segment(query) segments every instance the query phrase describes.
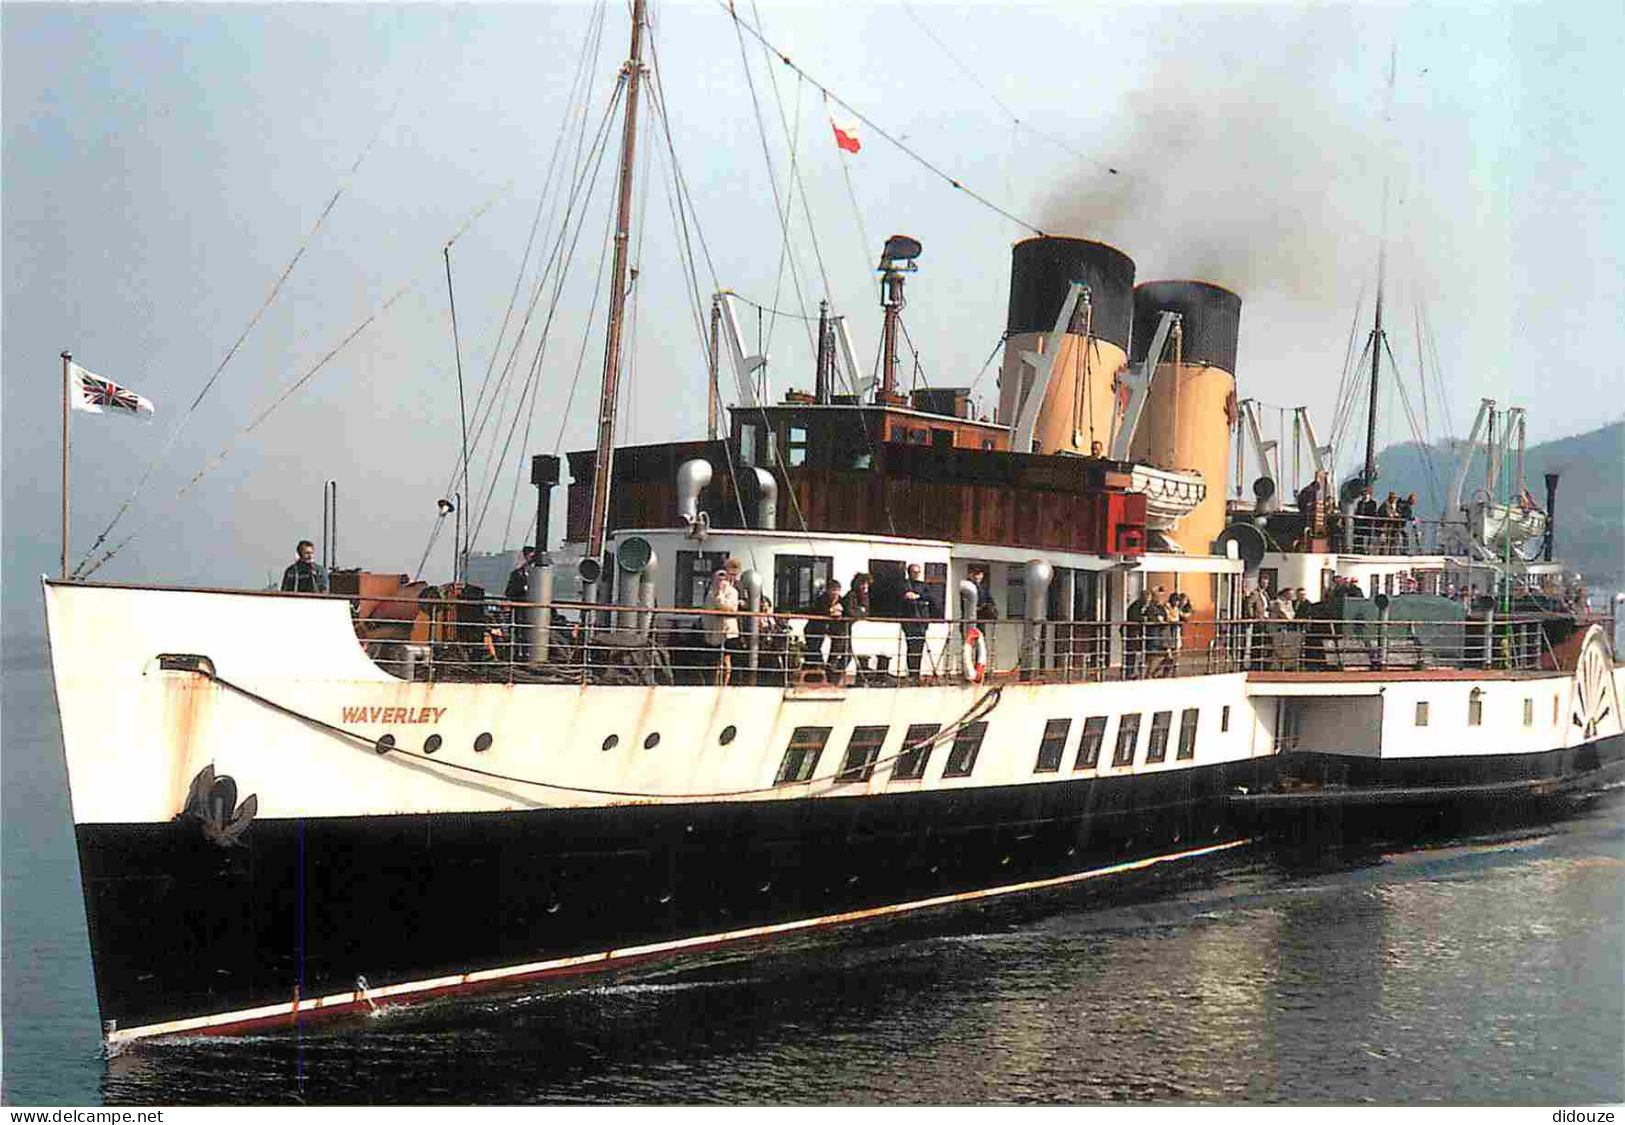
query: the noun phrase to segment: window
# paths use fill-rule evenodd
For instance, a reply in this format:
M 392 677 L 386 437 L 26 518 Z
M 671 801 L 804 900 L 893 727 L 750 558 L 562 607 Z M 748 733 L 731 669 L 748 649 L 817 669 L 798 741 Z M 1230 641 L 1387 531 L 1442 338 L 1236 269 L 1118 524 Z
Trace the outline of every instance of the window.
M 1523 725 L 1526 727 L 1532 727 L 1534 722 L 1534 710 L 1532 698 L 1525 698 L 1523 702 Z
M 1194 758 L 1199 712 L 1197 708 L 1186 708 L 1182 713 L 1176 757 L 1180 760 L 1189 760 Z
M 830 727 L 797 727 L 793 732 L 780 769 L 775 779 L 775 785 L 790 784 L 808 781 L 814 773 L 819 758 L 831 732 Z
M 1025 578 L 1025 566 L 1020 564 L 1012 564 L 1007 567 L 1006 592 L 1006 618 L 1013 620 L 1025 618 L 1027 614 Z
M 1058 772 L 1064 752 L 1064 747 L 1070 728 L 1070 719 L 1062 718 L 1047 721 L 1042 738 L 1034 773 Z
M 911 443 L 924 445 L 929 443 L 929 431 L 925 428 L 910 428 L 908 431 L 908 441 Z
M 788 465 L 792 467 L 800 466 L 806 464 L 807 450 L 807 431 L 804 426 L 790 425 L 787 429 L 787 437 L 786 444 Z
M 710 580 L 716 570 L 722 569 L 728 558 L 727 552 L 677 551 L 676 556 L 675 593 L 676 605 L 685 608 L 699 608 L 705 605 Z
M 1427 727 L 1429 724 L 1429 703 L 1426 701 L 1418 701 L 1415 706 L 1415 714 L 1414 725 L 1417 727 Z
M 954 446 L 954 434 L 952 430 L 932 427 L 931 432 L 931 443 L 934 449 L 948 449 Z
M 1074 769 L 1093 769 L 1097 767 L 1106 729 L 1107 716 L 1092 716 L 1087 718 L 1080 740 L 1079 747 Z
M 764 457 L 762 446 L 762 438 L 763 428 L 755 424 L 743 424 L 740 428 L 740 462 L 745 465 L 756 465 L 771 459 Z
M 781 611 L 795 611 L 810 606 L 817 592 L 832 575 L 832 559 L 828 557 L 789 555 L 780 554 L 774 560 L 774 606 Z
M 1113 766 L 1127 766 L 1133 764 L 1137 743 L 1141 715 L 1137 713 L 1120 716 L 1119 728 L 1112 762 Z
M 1221 710 L 1221 723 L 1220 727 L 1221 733 L 1228 733 L 1230 725 L 1230 711 L 1231 709 L 1229 705 L 1224 705 Z
M 845 759 L 836 780 L 841 783 L 864 782 L 870 779 L 888 730 L 887 726 L 857 726 L 854 730 L 846 751 Z
M 1482 725 L 1483 704 L 1482 699 L 1482 688 L 1473 688 L 1470 694 L 1468 709 L 1468 726 L 1478 726 Z
M 918 745 L 932 739 L 940 729 L 940 724 L 912 724 L 907 729 L 903 743 L 904 751 L 897 759 L 892 771 L 892 780 L 917 780 L 924 776 L 931 748 L 930 744 Z
M 956 732 L 944 771 L 943 777 L 958 777 L 969 776 L 973 771 L 976 758 L 987 728 L 987 722 L 972 722 L 964 725 Z
M 1165 761 L 1166 757 L 1167 744 L 1172 722 L 1172 711 L 1160 711 L 1154 713 L 1150 732 L 1146 759 L 1148 763 Z

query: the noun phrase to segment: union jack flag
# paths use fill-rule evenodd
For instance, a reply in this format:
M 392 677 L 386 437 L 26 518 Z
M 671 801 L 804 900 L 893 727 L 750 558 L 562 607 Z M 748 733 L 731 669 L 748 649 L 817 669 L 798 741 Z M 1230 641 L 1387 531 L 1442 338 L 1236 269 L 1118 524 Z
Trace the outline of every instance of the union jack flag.
M 151 416 L 154 411 L 154 404 L 144 397 L 107 379 L 101 377 L 75 364 L 70 363 L 70 407 L 75 410 L 91 413 L 113 413 L 140 417 Z

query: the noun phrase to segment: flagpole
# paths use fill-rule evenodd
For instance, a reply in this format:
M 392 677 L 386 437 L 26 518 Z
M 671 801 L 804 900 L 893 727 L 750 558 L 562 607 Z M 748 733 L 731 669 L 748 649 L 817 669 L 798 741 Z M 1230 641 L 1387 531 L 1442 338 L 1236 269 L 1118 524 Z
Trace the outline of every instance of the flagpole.
M 62 478 L 61 501 L 61 579 L 65 581 L 68 577 L 69 535 L 69 450 L 70 372 L 71 353 L 64 350 L 61 355 L 63 366 L 62 425 Z

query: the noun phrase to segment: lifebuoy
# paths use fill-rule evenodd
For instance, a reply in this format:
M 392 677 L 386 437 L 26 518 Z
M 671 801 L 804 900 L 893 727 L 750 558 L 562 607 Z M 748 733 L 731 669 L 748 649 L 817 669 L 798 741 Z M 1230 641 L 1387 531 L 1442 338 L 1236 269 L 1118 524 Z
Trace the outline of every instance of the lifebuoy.
M 962 667 L 964 678 L 969 682 L 981 684 L 985 678 L 987 659 L 987 649 L 983 635 L 977 626 L 972 625 L 966 633 L 962 653 Z

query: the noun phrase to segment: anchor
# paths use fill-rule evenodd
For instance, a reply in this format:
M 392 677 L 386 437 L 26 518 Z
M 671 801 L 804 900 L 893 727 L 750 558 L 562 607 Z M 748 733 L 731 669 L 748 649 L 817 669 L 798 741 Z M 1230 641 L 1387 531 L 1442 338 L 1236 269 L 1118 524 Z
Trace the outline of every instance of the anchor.
M 257 795 L 251 794 L 238 805 L 237 800 L 237 784 L 229 775 L 216 776 L 212 765 L 207 765 L 194 777 L 181 818 L 191 817 L 199 821 L 204 838 L 221 847 L 244 846 L 243 837 L 257 811 Z

